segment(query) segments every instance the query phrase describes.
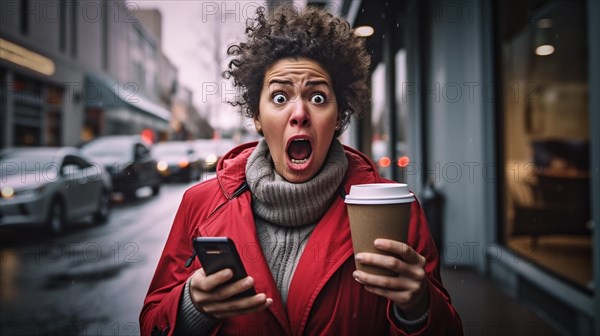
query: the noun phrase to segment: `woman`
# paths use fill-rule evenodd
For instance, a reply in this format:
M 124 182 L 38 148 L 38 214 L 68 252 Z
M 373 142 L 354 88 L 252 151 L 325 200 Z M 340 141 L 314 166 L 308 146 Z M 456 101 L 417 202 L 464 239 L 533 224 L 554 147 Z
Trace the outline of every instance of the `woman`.
M 346 127 L 352 115 L 367 109 L 369 92 L 367 87 L 369 59 L 362 40 L 354 36 L 347 23 L 321 10 L 309 8 L 301 12 L 286 7 L 278 9 L 269 19 L 260 8 L 255 19 L 247 24 L 247 42 L 230 47 L 228 53 L 234 57 L 226 74 L 242 93 L 235 102 L 245 114 L 253 119 L 257 130 L 265 138 L 257 143 L 245 144 L 230 151 L 218 164 L 217 178 L 194 186 L 185 193 L 144 304 L 140 319 L 142 334 L 237 334 L 310 335 L 317 334 L 346 335 L 423 333 L 428 334 L 462 334 L 461 322 L 440 280 L 438 256 L 419 204 L 414 202 L 407 243 L 378 239 L 374 243 L 378 249 L 393 252 L 399 258 L 367 253 L 353 255 L 347 213 L 343 198 L 353 184 L 388 182 L 379 176 L 371 161 L 362 154 L 340 144 L 336 138 Z M 227 268 L 207 276 L 194 256 L 191 241 L 196 236 L 227 236 L 235 242 L 249 277 L 220 287 L 233 275 Z M 386 268 L 398 273 L 397 277 L 376 276 L 354 270 L 354 258 L 362 263 Z M 253 287 L 257 295 L 243 298 L 231 297 Z

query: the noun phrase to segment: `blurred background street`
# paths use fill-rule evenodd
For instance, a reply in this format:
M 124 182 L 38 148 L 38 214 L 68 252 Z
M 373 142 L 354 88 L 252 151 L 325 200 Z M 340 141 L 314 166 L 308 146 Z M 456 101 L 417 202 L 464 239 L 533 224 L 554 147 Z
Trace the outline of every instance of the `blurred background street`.
M 408 185 L 424 207 L 431 232 L 440 253 L 443 277 L 462 319 L 466 335 L 600 335 L 600 187 L 600 40 L 600 0 L 297 0 L 238 1 L 178 0 L 2 0 L 0 10 L 0 335 L 138 335 L 138 313 L 184 189 L 213 176 L 220 158 L 234 146 L 259 139 L 252 123 L 227 103 L 237 92 L 222 75 L 228 64 L 227 48 L 243 36 L 246 22 L 263 5 L 268 13 L 280 4 L 322 7 L 347 20 L 370 54 L 371 106 L 360 119 L 353 119 L 339 141 L 368 155 L 382 176 Z

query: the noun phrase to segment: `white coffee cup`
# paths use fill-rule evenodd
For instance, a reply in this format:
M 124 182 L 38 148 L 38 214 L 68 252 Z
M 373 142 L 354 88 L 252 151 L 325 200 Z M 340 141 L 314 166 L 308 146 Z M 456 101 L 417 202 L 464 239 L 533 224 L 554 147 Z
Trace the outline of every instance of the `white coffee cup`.
M 388 255 L 394 255 L 385 251 L 379 250 L 374 247 L 374 240 L 378 238 L 384 238 L 402 242 L 406 242 L 411 213 L 411 207 L 415 197 L 408 189 L 407 184 L 397 183 L 377 183 L 373 184 L 363 184 L 351 186 L 350 192 L 346 197 L 345 201 L 348 211 L 354 254 L 361 252 L 367 252 Z M 396 274 L 388 270 L 363 264 L 355 263 L 357 269 L 372 274 L 392 276 Z

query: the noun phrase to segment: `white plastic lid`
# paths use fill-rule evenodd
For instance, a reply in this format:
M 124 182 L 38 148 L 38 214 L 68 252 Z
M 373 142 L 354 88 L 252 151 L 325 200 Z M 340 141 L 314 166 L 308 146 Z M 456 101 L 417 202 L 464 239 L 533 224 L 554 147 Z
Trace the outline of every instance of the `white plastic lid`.
M 413 194 L 409 190 L 407 184 L 399 183 L 375 183 L 373 184 L 360 184 L 351 186 L 349 194 L 346 196 L 345 203 L 350 204 L 362 204 L 366 205 L 377 204 L 393 204 L 413 202 L 415 199 Z

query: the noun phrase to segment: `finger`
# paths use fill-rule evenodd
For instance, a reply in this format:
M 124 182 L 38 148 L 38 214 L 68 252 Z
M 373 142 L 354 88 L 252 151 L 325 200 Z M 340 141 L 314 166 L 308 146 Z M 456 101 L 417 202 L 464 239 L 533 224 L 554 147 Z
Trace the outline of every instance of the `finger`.
M 363 287 L 370 292 L 387 298 L 395 302 L 406 302 L 409 300 L 410 294 L 408 291 L 396 291 L 383 288 L 379 287 L 369 286 L 368 285 Z
M 390 270 L 391 271 L 400 274 L 405 274 L 410 271 L 411 266 L 402 260 L 397 257 L 384 255 L 380 254 L 363 252 L 359 253 L 355 256 L 356 261 L 364 265 L 369 265 Z
M 267 298 L 265 304 L 261 305 L 251 308 L 240 310 L 236 312 L 229 312 L 221 314 L 218 314 L 217 318 L 224 318 L 236 315 L 241 315 L 248 314 L 264 310 L 268 308 L 273 302 L 272 298 Z
M 229 280 L 233 276 L 233 272 L 229 269 L 224 269 L 217 272 L 213 274 L 207 276 L 202 268 L 197 270 L 192 277 L 190 284 L 190 288 L 194 290 L 198 290 L 204 292 L 212 292 L 215 288 Z
M 416 252 L 411 246 L 405 243 L 388 239 L 383 239 L 382 238 L 374 240 L 374 246 L 379 249 L 385 251 L 393 253 L 401 257 L 406 263 L 413 264 L 424 265 L 426 261 L 425 257 Z
M 364 285 L 369 286 L 377 287 L 390 290 L 396 291 L 409 290 L 414 290 L 419 288 L 419 282 L 405 277 L 394 277 L 370 274 L 365 272 L 359 271 L 355 271 L 353 274 L 354 279 L 358 282 Z
M 235 295 L 243 292 L 254 287 L 254 281 L 252 277 L 248 276 L 235 282 L 221 287 L 216 289 L 212 293 L 207 293 L 208 295 L 207 301 L 222 301 L 226 300 Z
M 260 293 L 253 296 L 236 299 L 231 299 L 231 300 L 208 303 L 203 306 L 203 309 L 205 312 L 214 316 L 221 316 L 230 314 L 235 315 L 239 314 L 244 311 L 251 310 L 263 306 L 267 302 L 267 298 L 264 293 Z

